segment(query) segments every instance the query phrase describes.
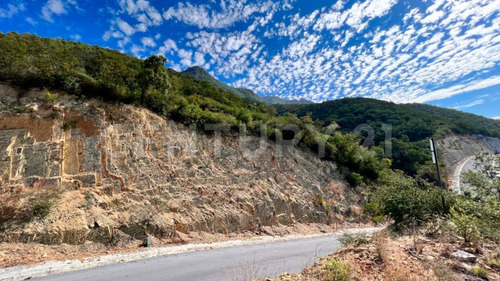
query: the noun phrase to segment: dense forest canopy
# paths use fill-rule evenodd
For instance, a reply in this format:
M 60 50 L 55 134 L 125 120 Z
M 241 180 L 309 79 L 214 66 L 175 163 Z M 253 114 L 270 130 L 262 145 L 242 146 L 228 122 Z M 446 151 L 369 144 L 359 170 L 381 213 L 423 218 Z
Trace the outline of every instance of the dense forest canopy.
M 384 132 L 382 128 L 383 123 L 392 125 L 393 137 L 400 139 L 412 141 L 418 141 L 451 131 L 460 134 L 480 134 L 488 136 L 500 137 L 500 121 L 494 120 L 476 115 L 430 105 L 420 104 L 400 104 L 365 98 L 345 98 L 337 100 L 324 102 L 319 104 L 303 105 L 276 105 L 279 114 L 292 113 L 300 117 L 310 114 L 311 118 L 318 119 L 325 125 L 335 122 L 340 125 L 342 132 L 352 132 L 359 124 L 367 124 L 375 128 L 376 133 L 375 142 L 384 141 Z
M 391 141 L 392 147 L 392 168 L 399 169 L 413 176 L 420 176 L 433 182 L 437 176 L 433 173 L 427 139 L 434 137 L 443 137 L 452 132 L 458 134 L 480 134 L 495 137 L 500 137 L 500 121 L 454 110 L 423 104 L 399 104 L 367 98 L 346 98 L 317 104 L 303 105 L 275 105 L 278 114 L 294 114 L 300 117 L 307 116 L 326 127 L 333 122 L 339 124 L 341 132 L 352 133 L 359 125 L 366 124 L 372 127 L 374 131 L 374 145 L 383 146 L 386 139 Z M 390 135 L 386 132 L 388 124 L 390 128 Z M 366 135 L 366 131 L 361 133 Z

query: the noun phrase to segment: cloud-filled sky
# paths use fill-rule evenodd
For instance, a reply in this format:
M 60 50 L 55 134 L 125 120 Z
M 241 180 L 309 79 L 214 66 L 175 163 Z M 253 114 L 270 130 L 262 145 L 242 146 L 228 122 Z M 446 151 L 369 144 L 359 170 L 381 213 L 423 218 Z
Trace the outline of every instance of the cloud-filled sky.
M 0 32 L 27 32 L 46 37 L 61 38 L 118 49 L 141 58 L 160 53 L 169 58 L 168 66 L 181 71 L 193 65 L 202 66 L 219 79 L 234 86 L 252 89 L 261 95 L 276 95 L 290 99 L 304 98 L 318 102 L 323 100 L 357 96 L 369 97 L 397 102 L 417 102 L 428 103 L 493 117 L 500 116 L 500 0 L 360 0 L 354 1 L 316 0 L 312 1 L 298 0 L 208 0 L 204 1 L 150 0 L 1 0 L 0 5 Z

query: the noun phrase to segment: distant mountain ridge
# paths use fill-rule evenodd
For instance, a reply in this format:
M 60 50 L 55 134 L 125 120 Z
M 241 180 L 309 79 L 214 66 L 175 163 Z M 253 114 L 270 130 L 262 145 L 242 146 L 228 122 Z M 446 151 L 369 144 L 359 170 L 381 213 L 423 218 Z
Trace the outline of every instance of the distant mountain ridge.
M 313 104 L 313 102 L 302 98 L 298 100 L 288 100 L 281 98 L 277 96 L 266 96 L 261 98 L 268 104 Z
M 344 98 L 315 104 L 299 105 L 275 105 L 278 114 L 293 113 L 300 117 L 310 114 L 313 119 L 319 119 L 325 127 L 332 122 L 338 123 L 342 131 L 351 132 L 360 124 L 368 124 L 375 128 L 377 133 L 375 141 L 384 141 L 382 126 L 386 124 L 392 125 L 393 137 L 400 138 L 407 138 L 411 141 L 419 141 L 450 130 L 455 133 L 472 135 L 477 134 L 500 138 L 500 121 L 473 114 L 426 104 L 400 104 L 368 98 Z
M 194 66 L 189 68 L 182 72 L 182 73 L 191 77 L 197 80 L 206 81 L 218 88 L 236 95 L 247 99 L 254 102 L 270 104 L 312 104 L 313 102 L 304 99 L 296 100 L 289 100 L 283 99 L 277 96 L 269 96 L 261 97 L 256 94 L 253 90 L 244 88 L 235 88 L 224 83 L 218 80 L 211 75 L 204 69 L 198 66 Z
M 254 92 L 252 90 L 239 88 L 235 88 L 224 83 L 218 80 L 211 75 L 204 69 L 198 66 L 194 66 L 189 68 L 182 72 L 182 73 L 187 75 L 197 80 L 206 81 L 218 88 L 236 95 L 245 98 L 254 102 L 258 102 L 263 103 L 264 101 Z

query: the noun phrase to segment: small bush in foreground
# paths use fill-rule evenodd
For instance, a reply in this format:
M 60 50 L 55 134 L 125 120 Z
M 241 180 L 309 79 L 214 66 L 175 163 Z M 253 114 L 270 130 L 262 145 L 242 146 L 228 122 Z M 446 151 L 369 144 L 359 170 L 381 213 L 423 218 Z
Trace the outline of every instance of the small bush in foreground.
M 43 218 L 47 216 L 49 214 L 51 210 L 54 205 L 54 200 L 50 194 L 46 193 L 38 193 L 32 198 L 30 198 L 29 203 L 29 216 L 32 218 Z
M 347 281 L 352 279 L 352 270 L 350 265 L 346 263 L 345 263 L 332 259 L 329 263 L 324 266 L 325 272 L 325 273 L 322 280 L 329 281 Z
M 343 246 L 352 245 L 360 246 L 358 245 L 360 245 L 369 243 L 370 241 L 366 234 L 363 233 L 359 234 L 353 234 L 345 233 L 337 239 L 342 243 Z
M 472 268 L 471 271 L 475 276 L 482 278 L 487 278 L 489 272 L 484 268 L 480 267 L 475 267 L 477 268 Z
M 433 217 L 448 214 L 448 207 L 443 205 L 442 198 L 447 196 L 447 193 L 431 185 L 425 185 L 421 186 L 415 179 L 407 176 L 400 172 L 387 172 L 382 175 L 379 181 L 379 185 L 376 190 L 372 195 L 372 201 L 376 204 L 379 215 L 383 215 L 388 216 L 394 220 L 396 228 L 400 228 L 406 225 L 419 225 L 424 223 Z
M 354 173 L 350 173 L 346 178 L 347 182 L 353 186 L 357 186 L 362 184 L 364 178 L 358 173 L 352 172 Z
M 500 269 L 500 259 L 498 258 L 494 258 L 496 259 L 489 259 L 487 262 L 489 266 L 493 268 Z

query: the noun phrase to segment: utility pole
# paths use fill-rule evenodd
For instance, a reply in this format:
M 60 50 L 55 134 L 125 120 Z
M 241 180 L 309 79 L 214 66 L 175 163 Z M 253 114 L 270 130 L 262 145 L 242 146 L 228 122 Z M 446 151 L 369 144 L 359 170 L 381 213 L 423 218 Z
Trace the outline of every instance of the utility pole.
M 441 178 L 439 167 L 439 165 L 435 143 L 433 138 L 431 138 L 430 141 L 430 147 L 432 155 L 432 160 L 433 162 L 436 166 L 438 180 L 440 185 L 441 189 L 443 189 L 443 184 Z M 441 196 L 443 208 L 444 211 L 446 208 L 446 204 L 444 195 L 442 192 Z
M 440 174 L 438 158 L 437 153 L 435 146 L 435 143 L 433 138 L 431 138 L 430 141 L 430 147 L 432 155 L 432 160 L 436 167 L 438 180 L 441 188 L 443 188 L 443 186 Z

